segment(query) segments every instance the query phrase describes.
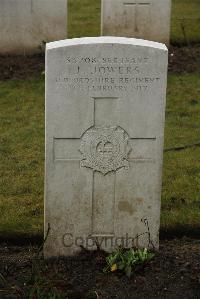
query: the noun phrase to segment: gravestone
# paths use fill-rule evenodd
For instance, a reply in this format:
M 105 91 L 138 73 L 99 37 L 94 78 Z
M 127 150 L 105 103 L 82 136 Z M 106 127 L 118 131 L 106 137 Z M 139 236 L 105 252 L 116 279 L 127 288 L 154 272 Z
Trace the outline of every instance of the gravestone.
M 122 36 L 138 38 L 169 44 L 170 28 L 171 0 L 106 0 L 102 0 L 102 14 L 101 27 L 102 35 L 113 36 Z
M 0 54 L 31 54 L 41 52 L 44 48 L 46 42 L 65 39 L 67 34 L 67 0 L 0 0 L 0 26 L 1 30 L 0 39 L 1 46 L 0 47 Z
M 81 246 L 91 249 L 95 249 L 97 245 L 108 252 L 120 245 L 124 247 L 136 246 L 143 247 L 153 246 L 158 249 L 159 239 L 160 206 L 163 144 L 168 52 L 166 46 L 158 43 L 134 39 L 115 37 L 98 37 L 96 38 L 82 38 L 55 42 L 47 44 L 46 55 L 46 143 L 45 232 L 48 236 L 45 245 L 45 257 L 72 255 L 79 251 Z M 150 233 L 152 243 L 149 243 L 148 229 Z

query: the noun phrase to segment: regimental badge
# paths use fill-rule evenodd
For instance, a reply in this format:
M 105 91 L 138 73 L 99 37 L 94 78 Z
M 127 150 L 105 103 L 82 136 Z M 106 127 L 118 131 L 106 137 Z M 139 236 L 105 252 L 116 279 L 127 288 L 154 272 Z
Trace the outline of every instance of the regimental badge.
M 128 143 L 129 139 L 128 133 L 120 127 L 116 126 L 114 127 L 93 127 L 87 130 L 83 135 L 81 141 L 80 151 L 82 155 L 81 160 L 81 167 L 86 167 L 90 168 L 94 171 L 100 172 L 104 175 L 110 172 L 115 171 L 123 167 L 127 169 L 129 168 L 128 155 L 131 149 Z

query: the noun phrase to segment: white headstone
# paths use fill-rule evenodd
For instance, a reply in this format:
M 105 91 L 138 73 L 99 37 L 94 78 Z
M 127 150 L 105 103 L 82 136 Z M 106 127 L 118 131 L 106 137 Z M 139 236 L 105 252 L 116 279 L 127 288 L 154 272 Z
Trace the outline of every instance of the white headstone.
M 0 3 L 0 46 L 0 54 L 31 54 L 39 52 L 44 48 L 45 43 L 66 38 L 67 34 L 67 0 L 1 0 Z
M 138 38 L 169 44 L 171 11 L 171 0 L 102 0 L 102 14 L 101 27 L 102 35 L 106 36 L 122 36 Z
M 95 38 L 84 38 L 61 41 L 47 44 L 46 57 L 46 171 L 45 234 L 50 226 L 49 234 L 45 246 L 45 257 L 70 255 L 80 250 L 80 245 L 92 249 L 96 248 L 95 242 L 98 242 L 101 248 L 110 251 L 120 245 L 127 247 L 134 245 L 142 247 L 149 246 L 147 221 L 154 246 L 158 249 L 159 239 L 160 206 L 163 144 L 168 52 L 166 46 L 162 44 L 142 40 L 114 37 L 99 37 Z

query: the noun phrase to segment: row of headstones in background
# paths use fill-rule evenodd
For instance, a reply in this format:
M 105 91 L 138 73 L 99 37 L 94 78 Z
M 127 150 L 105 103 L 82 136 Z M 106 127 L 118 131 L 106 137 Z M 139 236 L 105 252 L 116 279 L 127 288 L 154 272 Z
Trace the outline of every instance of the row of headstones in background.
M 39 52 L 44 48 L 46 42 L 65 39 L 67 35 L 67 0 L 0 0 L 0 41 L 1 45 L 0 50 L 1 54 L 5 53 L 24 54 Z M 120 36 L 140 38 L 169 44 L 170 24 L 171 0 L 102 0 L 102 20 L 101 25 L 102 31 L 102 35 L 113 36 Z
M 0 0 L 0 54 L 31 54 L 39 52 L 45 48 L 45 43 L 51 41 L 65 39 L 67 35 L 67 0 Z
M 164 123 L 166 92 L 168 51 L 165 45 L 149 41 L 117 37 L 96 37 L 60 41 L 47 44 L 46 57 L 46 135 L 45 232 L 48 236 L 45 245 L 45 257 L 72 255 L 81 250 L 81 246 L 90 249 L 96 249 L 97 243 L 102 250 L 110 251 L 119 246 L 127 247 L 138 246 L 159 248 L 159 238 L 160 208 Z
M 122 36 L 146 39 L 146 40 L 150 40 L 163 43 L 167 45 L 169 44 L 170 32 L 171 8 L 171 0 L 102 0 L 102 9 L 101 32 L 103 36 Z

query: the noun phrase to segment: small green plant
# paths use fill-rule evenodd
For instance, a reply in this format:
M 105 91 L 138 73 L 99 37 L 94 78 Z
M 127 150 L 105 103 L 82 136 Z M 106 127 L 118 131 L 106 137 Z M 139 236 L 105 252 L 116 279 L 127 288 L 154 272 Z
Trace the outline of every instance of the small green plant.
M 39 278 L 39 275 L 37 279 L 34 283 L 28 290 L 27 293 L 27 298 L 32 299 L 62 299 L 66 298 L 62 291 L 58 289 L 49 281 L 50 280 L 43 278 L 41 275 Z
M 7 283 L 6 279 L 4 278 L 3 274 L 0 273 L 0 287 L 5 287 Z
M 135 270 L 136 266 L 140 264 L 144 264 L 151 260 L 154 256 L 155 254 L 149 251 L 147 248 L 143 249 L 134 249 L 132 248 L 128 250 L 122 248 L 118 248 L 113 252 L 106 257 L 106 267 L 104 268 L 104 272 L 114 272 L 118 270 L 124 272 L 129 278 L 131 275 Z

